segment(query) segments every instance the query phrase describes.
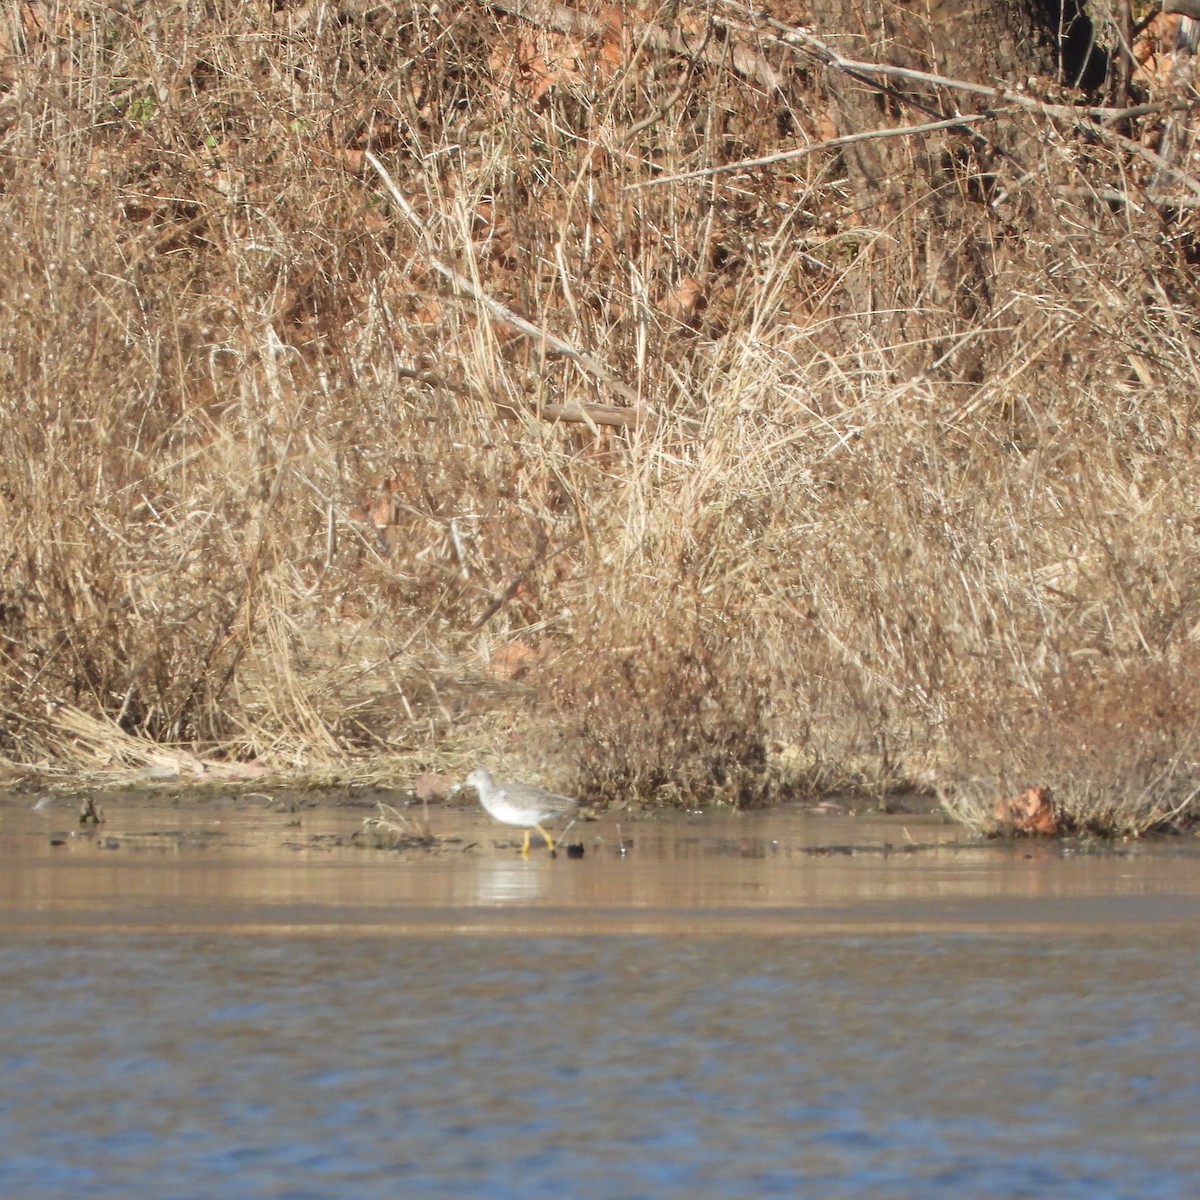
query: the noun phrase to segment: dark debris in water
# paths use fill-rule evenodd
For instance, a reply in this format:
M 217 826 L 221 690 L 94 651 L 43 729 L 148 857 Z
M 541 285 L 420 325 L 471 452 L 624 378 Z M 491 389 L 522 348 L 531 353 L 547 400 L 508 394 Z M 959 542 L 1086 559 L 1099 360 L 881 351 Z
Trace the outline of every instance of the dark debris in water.
M 891 843 L 869 844 L 834 844 L 803 847 L 801 853 L 811 857 L 885 857 L 893 855 L 911 855 L 925 853 L 974 849 L 979 847 L 968 842 L 913 842 L 901 845 Z
M 437 850 L 449 839 L 434 837 L 426 813 L 420 822 L 384 801 L 377 801 L 375 816 L 364 819 L 361 829 L 353 835 L 350 843 L 368 849 L 395 850 Z
M 430 835 L 364 822 L 364 828 L 354 833 L 346 843 L 363 849 L 378 850 L 435 850 L 441 848 L 449 839 L 440 838 Z
M 282 843 L 284 849 L 296 851 L 303 850 L 332 850 L 346 847 L 353 840 L 337 834 L 313 834 L 302 840 L 289 840 Z
M 99 836 L 93 827 L 78 831 L 54 831 L 49 836 L 50 845 L 56 847 L 68 845 L 73 841 L 110 850 L 124 847 L 131 850 L 150 851 L 204 850 L 226 840 L 228 836 L 224 831 L 206 830 L 182 830 L 178 829 L 155 831 L 123 832 L 118 835 Z

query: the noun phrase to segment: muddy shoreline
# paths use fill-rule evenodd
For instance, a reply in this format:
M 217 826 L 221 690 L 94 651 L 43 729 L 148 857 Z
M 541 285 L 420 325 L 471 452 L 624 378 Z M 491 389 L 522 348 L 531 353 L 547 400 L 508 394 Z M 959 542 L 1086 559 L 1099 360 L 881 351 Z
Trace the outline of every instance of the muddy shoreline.
M 523 860 L 518 832 L 493 822 L 474 803 L 402 806 L 402 795 L 374 791 L 228 795 L 168 800 L 151 793 L 106 794 L 96 800 L 97 822 L 81 823 L 79 797 L 0 796 L 0 931 L 50 934 L 93 932 L 311 933 L 431 936 L 470 933 L 523 937 L 609 933 L 806 936 L 855 932 L 1022 932 L 1094 934 L 1142 929 L 1184 931 L 1200 925 L 1200 856 L 1195 839 L 1179 837 L 1122 843 L 1074 843 L 1052 839 L 980 840 L 936 811 L 855 811 L 835 805 L 744 813 L 608 813 L 572 826 L 554 858 L 539 847 Z M 382 802 L 405 833 L 392 846 L 381 842 L 375 823 Z

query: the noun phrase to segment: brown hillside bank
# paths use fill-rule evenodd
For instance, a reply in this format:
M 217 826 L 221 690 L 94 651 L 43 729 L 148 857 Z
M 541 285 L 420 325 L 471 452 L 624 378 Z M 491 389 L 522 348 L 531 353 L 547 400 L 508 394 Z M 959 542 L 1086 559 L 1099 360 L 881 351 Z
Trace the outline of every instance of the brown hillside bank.
M 68 771 L 147 760 L 146 740 L 278 768 L 373 762 L 456 771 L 482 761 L 592 795 L 751 803 L 835 787 L 937 786 L 965 818 L 987 822 L 999 797 L 1046 787 L 1065 822 L 1134 831 L 1190 818 L 1196 797 L 1200 574 L 1196 411 L 1200 398 L 1190 54 L 1173 52 L 1191 24 L 1108 9 L 1093 24 L 1019 0 L 972 8 L 893 4 L 599 6 L 526 0 L 445 4 L 10 3 L 0 19 L 0 753 L 12 768 Z

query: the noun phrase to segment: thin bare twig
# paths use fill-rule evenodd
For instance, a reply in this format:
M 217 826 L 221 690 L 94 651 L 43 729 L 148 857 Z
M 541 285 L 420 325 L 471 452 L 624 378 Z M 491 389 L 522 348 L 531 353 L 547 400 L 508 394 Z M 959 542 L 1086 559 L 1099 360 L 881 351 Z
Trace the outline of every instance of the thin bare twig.
M 831 139 L 771 155 L 638 182 L 624 186 L 625 192 L 692 179 L 759 167 L 799 158 L 824 150 L 870 140 L 916 135 L 968 126 L 972 123 L 995 118 L 995 112 L 959 116 L 919 125 L 870 130 Z
M 521 584 L 540 563 L 548 557 L 549 543 L 544 531 L 540 525 L 535 525 L 535 533 L 537 544 L 534 554 L 526 565 L 517 573 L 506 587 L 485 609 L 483 613 L 471 626 L 472 631 L 482 628 L 497 612 L 501 610 L 516 593 Z
M 653 112 L 624 131 L 620 138 L 622 142 L 627 143 L 633 140 L 636 136 L 662 119 L 682 97 L 706 53 L 715 28 L 715 23 L 710 9 L 706 20 L 704 34 L 699 47 L 693 52 L 688 54 L 687 66 L 682 79 L 668 98 Z
M 452 379 L 434 372 L 405 367 L 396 367 L 396 373 L 400 378 L 409 379 L 431 388 L 442 389 L 493 405 L 502 417 L 516 419 L 523 417 L 539 417 L 554 422 L 576 423 L 617 428 L 634 428 L 639 426 L 648 414 L 644 406 L 633 408 L 592 403 L 582 404 L 546 404 L 537 409 L 519 407 L 507 399 L 490 394 L 469 383 Z
M 751 24 L 733 23 L 733 27 L 752 31 L 771 30 L 773 34 L 770 40 L 780 46 L 803 53 L 824 65 L 846 73 L 865 76 L 867 81 L 876 76 L 991 97 L 1001 104 L 1064 118 L 1075 118 L 1085 115 L 1101 119 L 1120 114 L 1124 109 L 1098 106 L 1083 107 L 1049 103 L 999 85 L 980 84 L 956 78 L 880 62 L 847 58 L 805 29 L 776 20 L 734 0 L 717 0 L 721 7 L 739 12 Z
M 439 260 L 433 253 L 428 228 L 377 157 L 369 150 L 363 156 L 382 180 L 385 188 L 403 215 L 420 237 L 426 251 L 426 261 L 433 270 L 447 280 L 459 292 L 468 296 L 490 316 L 546 348 L 571 360 L 587 374 L 635 406 L 641 407 L 637 392 L 617 377 L 606 365 L 576 346 L 537 326 L 490 296 L 465 276 Z

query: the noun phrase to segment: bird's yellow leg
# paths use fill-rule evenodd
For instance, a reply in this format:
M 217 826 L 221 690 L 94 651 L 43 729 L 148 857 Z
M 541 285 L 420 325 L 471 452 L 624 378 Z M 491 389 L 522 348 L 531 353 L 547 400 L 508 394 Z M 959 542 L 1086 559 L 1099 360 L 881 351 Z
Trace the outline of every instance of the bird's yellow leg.
M 544 839 L 549 850 L 553 854 L 555 851 L 554 843 L 551 837 L 547 832 L 540 824 L 536 824 L 535 827 Z M 528 838 L 528 829 L 527 836 Z
M 530 832 L 527 827 L 524 831 L 524 840 L 521 853 L 523 859 L 528 857 L 530 842 Z

